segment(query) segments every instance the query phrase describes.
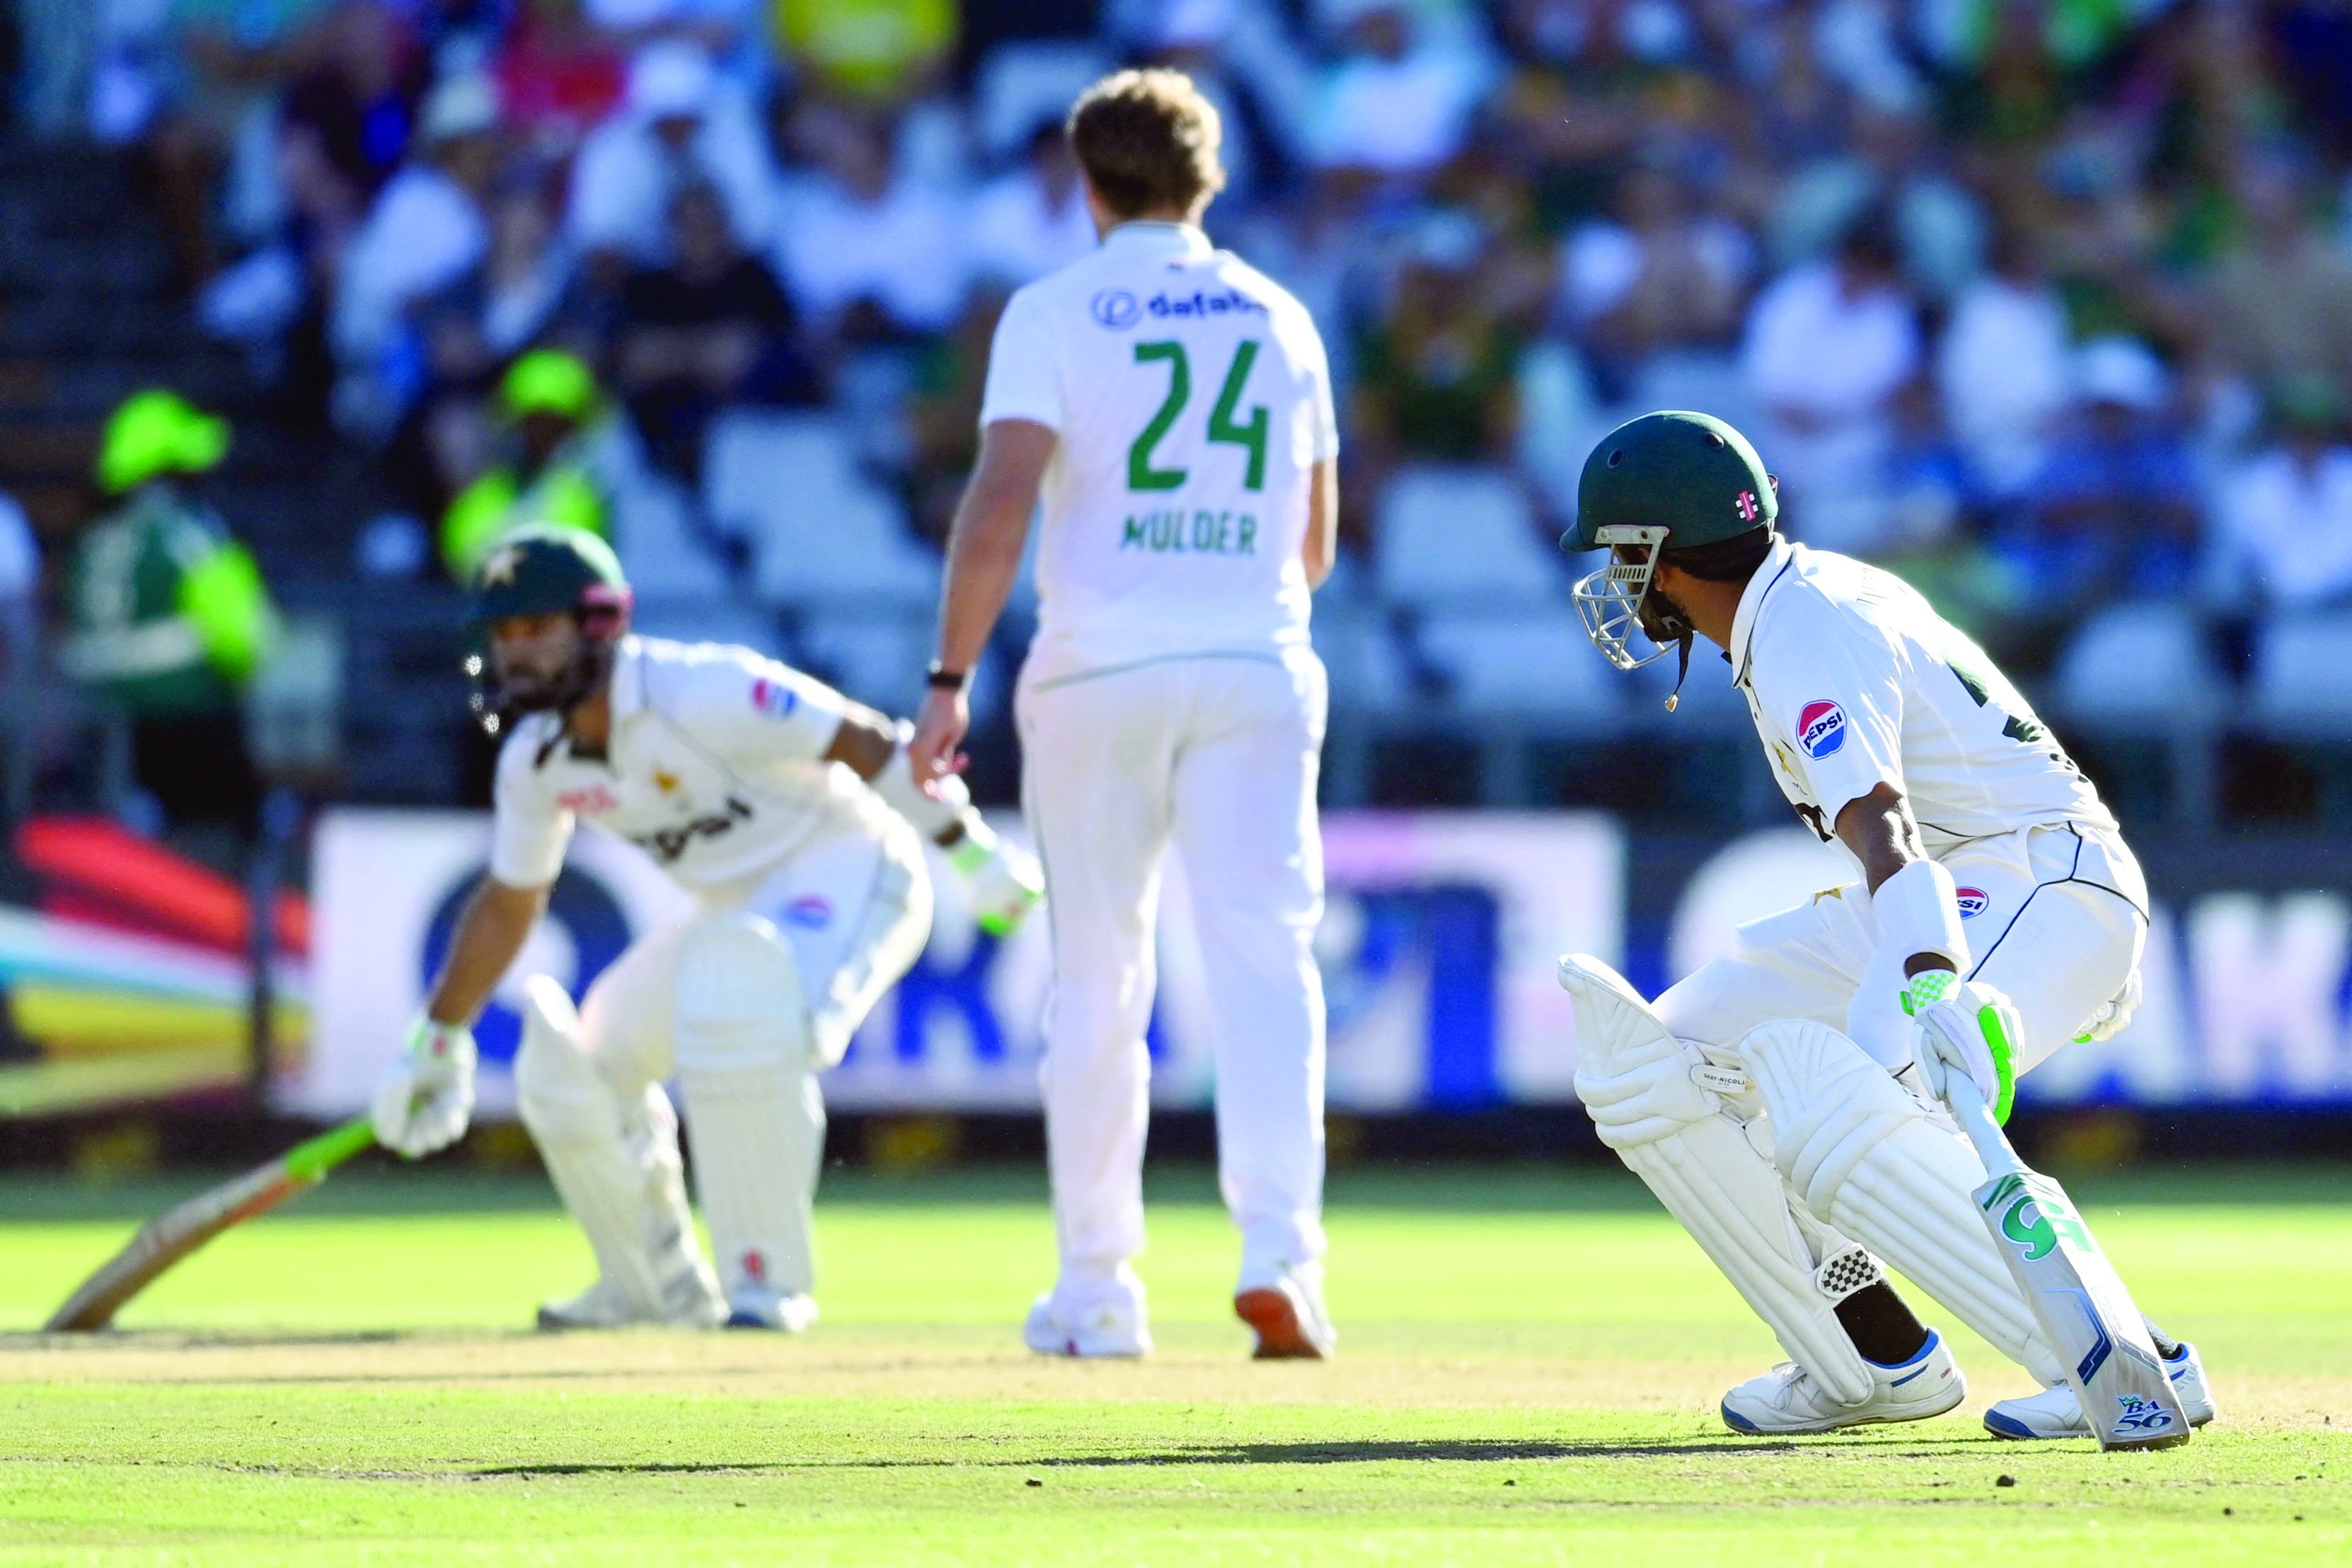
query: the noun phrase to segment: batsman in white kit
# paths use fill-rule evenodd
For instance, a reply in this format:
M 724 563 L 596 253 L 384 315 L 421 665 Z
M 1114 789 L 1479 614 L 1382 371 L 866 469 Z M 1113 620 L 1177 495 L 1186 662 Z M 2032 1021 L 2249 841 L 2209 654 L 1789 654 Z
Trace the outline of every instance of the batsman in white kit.
M 380 1141 L 415 1158 L 461 1137 L 474 1104 L 472 1023 L 543 913 L 577 822 L 633 842 L 695 899 L 693 914 L 642 936 L 591 984 L 578 1011 L 552 976 L 528 977 L 515 1079 L 518 1106 L 561 1196 L 593 1246 L 600 1277 L 583 1295 L 540 1310 L 546 1330 L 632 1324 L 803 1330 L 814 1321 L 812 1213 L 825 1123 L 818 1075 L 840 1059 L 872 1004 L 910 967 L 930 930 L 931 895 L 918 832 L 940 842 L 971 884 L 975 912 L 1002 930 L 1038 896 L 1034 861 L 994 837 L 957 791 L 917 788 L 898 724 L 791 668 L 743 647 L 673 643 L 628 634 L 631 594 L 610 548 L 581 531 L 545 529 L 513 533 L 487 557 L 474 584 L 476 709 L 500 745 L 491 856 L 408 1047 L 383 1076 L 373 1110 Z M 687 1205 L 676 1110 L 664 1086 L 674 1076 L 681 1094 L 698 1194 L 718 1263 L 705 1261 Z
M 1322 1290 L 1324 1004 L 1311 942 L 1324 902 L 1315 794 L 1327 700 L 1324 670 L 1308 643 L 1309 591 L 1328 573 L 1336 527 L 1336 428 L 1326 354 L 1307 312 L 1285 290 L 1205 237 L 1199 220 L 1222 182 L 1216 111 L 1180 73 L 1128 70 L 1097 83 L 1074 106 L 1067 126 L 1102 246 L 1013 296 L 994 337 L 984 396 L 982 455 L 953 528 L 937 661 L 913 745 L 919 776 L 945 785 L 962 764 L 966 681 L 1007 598 L 1042 492 L 1038 629 L 1016 690 L 1025 811 L 1044 866 L 1055 971 L 1041 1074 L 1060 1272 L 1026 1320 L 1025 1342 L 1043 1354 L 1139 1356 L 1150 1347 L 1144 1290 L 1131 1265 L 1145 1242 L 1140 1179 L 1148 1108 L 1147 1027 L 1155 990 L 1155 921 L 1162 864 L 1171 847 L 1181 858 L 1213 1012 L 1220 1182 L 1243 1246 L 1234 1308 L 1255 1332 L 1258 1357 L 1326 1357 L 1335 1343 Z
M 1622 425 L 1587 459 L 1568 549 L 1609 550 L 1612 562 L 1576 584 L 1575 598 L 1594 642 L 1622 669 L 1677 651 L 1686 677 L 1694 636 L 1721 647 L 1784 794 L 1812 833 L 1846 851 L 1862 879 L 1740 930 L 1727 952 L 1648 1003 L 1601 962 L 1573 954 L 1560 964 L 1578 1017 L 1577 1090 L 1603 1141 L 1647 1184 L 1768 1323 L 1790 1360 L 1725 1395 L 1722 1419 L 1741 1433 L 1785 1435 L 1933 1416 L 1960 1403 L 1966 1384 L 1949 1352 L 1886 1282 L 1882 1258 L 2042 1383 L 2043 1393 L 1991 1405 L 1987 1429 L 2014 1439 L 2089 1436 L 2092 1422 L 2161 1420 L 2161 1414 L 2084 1410 L 2063 1362 L 2015 1283 L 1971 1197 L 1987 1171 L 1946 1110 L 1966 1091 L 2006 1119 L 2015 1080 L 2071 1040 L 2108 1038 L 2137 1007 L 2148 902 L 2144 876 L 2097 793 L 1979 647 L 1892 574 L 1780 537 L 1775 482 L 1740 433 L 1705 414 L 1660 412 Z M 2148 1374 L 2197 1426 L 2215 1410 L 2197 1352 L 2149 1325 Z M 1629 645 L 1637 626 L 1657 647 L 1644 658 Z

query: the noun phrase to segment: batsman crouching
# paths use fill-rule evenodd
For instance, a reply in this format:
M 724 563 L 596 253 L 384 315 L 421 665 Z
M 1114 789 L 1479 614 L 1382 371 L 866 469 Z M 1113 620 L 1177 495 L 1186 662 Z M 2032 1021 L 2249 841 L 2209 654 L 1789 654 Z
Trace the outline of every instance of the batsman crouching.
M 2112 1036 L 2137 1006 L 2148 899 L 2139 868 L 2094 788 L 1979 648 L 1891 574 L 1778 536 L 1776 484 L 1740 433 L 1706 415 L 1661 411 L 1628 422 L 1604 438 L 1583 468 L 1578 521 L 1562 547 L 1612 552 L 1574 591 L 1590 635 L 1612 664 L 1627 670 L 1675 652 L 1686 677 L 1695 637 L 1721 647 L 1784 794 L 1812 832 L 1847 851 L 1862 879 L 1740 931 L 1728 952 L 1648 1003 L 1603 963 L 1578 955 L 1561 961 L 1580 1033 L 1576 1088 L 1603 1140 L 1642 1177 L 1775 1332 L 1790 1361 L 1727 1394 L 1721 1414 L 1734 1431 L 1783 1435 L 1934 1416 L 1961 1402 L 1966 1383 L 1937 1333 L 1923 1325 L 1885 1279 L 1882 1258 L 2045 1384 L 2042 1394 L 1997 1403 L 1984 1419 L 1994 1435 L 2025 1439 L 2091 1434 L 2063 1362 L 1998 1254 L 1971 1198 L 1986 1170 L 1945 1109 L 1949 1075 L 1961 1074 L 2004 1120 L 2016 1079 L 2071 1039 Z M 2201 1426 L 2215 1411 L 2195 1350 L 2148 1329 L 2187 1419 Z M 1645 656 L 1628 646 L 1636 626 L 1656 646 Z
M 897 724 L 798 672 L 740 647 L 673 643 L 628 635 L 630 592 L 611 550 L 579 530 L 514 532 L 488 555 L 474 582 L 476 708 L 501 745 L 489 870 L 468 905 L 408 1048 L 384 1073 L 373 1109 L 380 1141 L 415 1158 L 461 1137 L 473 1105 L 471 1024 L 539 920 L 580 819 L 636 844 L 698 901 L 693 915 L 641 937 L 590 986 L 580 1011 L 551 977 L 526 980 L 517 1102 L 559 1193 L 594 1249 L 600 1278 L 583 1295 L 540 1310 L 542 1329 L 648 1323 L 803 1330 L 814 1320 L 812 1212 L 825 1122 L 817 1075 L 838 1061 L 868 1009 L 910 966 L 929 933 L 932 900 L 917 832 L 938 841 L 966 877 L 982 921 L 1000 931 L 1024 914 L 1041 885 L 1034 859 L 993 837 L 958 787 L 929 795 L 915 788 Z M 676 1076 L 718 1270 L 703 1258 L 687 1206 L 676 1112 L 663 1085 Z

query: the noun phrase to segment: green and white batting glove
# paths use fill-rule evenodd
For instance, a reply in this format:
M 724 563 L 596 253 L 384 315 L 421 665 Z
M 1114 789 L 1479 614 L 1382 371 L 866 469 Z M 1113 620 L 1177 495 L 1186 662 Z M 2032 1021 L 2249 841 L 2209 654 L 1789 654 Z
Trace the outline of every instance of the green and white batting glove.
M 989 831 L 973 818 L 968 818 L 966 835 L 948 851 L 950 859 L 965 881 L 967 897 L 977 924 L 992 935 L 1003 936 L 1012 931 L 1044 894 L 1043 870 L 1034 856 Z
M 421 1016 L 413 1026 L 406 1049 L 389 1065 L 376 1085 L 371 1108 L 378 1142 L 409 1159 L 420 1158 L 455 1142 L 467 1130 L 475 1100 L 476 1043 L 467 1026 L 441 1024 Z
M 1913 1051 L 1926 1089 L 1939 1100 L 1948 1101 L 1949 1075 L 1956 1072 L 1968 1077 L 1998 1121 L 2005 1123 L 2012 1107 L 2015 1078 L 2014 1046 L 2021 1034 L 2016 1010 L 2004 993 L 1943 970 L 1930 970 L 1910 977 L 1902 1005 L 1918 1026 Z

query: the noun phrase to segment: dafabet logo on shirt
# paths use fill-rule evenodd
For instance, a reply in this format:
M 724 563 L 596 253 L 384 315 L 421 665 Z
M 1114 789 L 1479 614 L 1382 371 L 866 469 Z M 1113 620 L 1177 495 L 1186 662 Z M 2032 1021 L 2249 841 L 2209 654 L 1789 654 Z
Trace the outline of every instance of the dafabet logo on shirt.
M 1806 704 L 1801 711 L 1796 729 L 1796 737 L 1801 749 L 1812 760 L 1821 760 L 1837 752 L 1846 741 L 1848 722 L 1841 706 L 1833 700 L 1818 700 Z
M 1133 325 L 1140 316 L 1140 308 L 1135 296 L 1124 289 L 1108 289 L 1096 293 L 1090 304 L 1092 317 L 1103 327 L 1113 330 L 1123 330 Z

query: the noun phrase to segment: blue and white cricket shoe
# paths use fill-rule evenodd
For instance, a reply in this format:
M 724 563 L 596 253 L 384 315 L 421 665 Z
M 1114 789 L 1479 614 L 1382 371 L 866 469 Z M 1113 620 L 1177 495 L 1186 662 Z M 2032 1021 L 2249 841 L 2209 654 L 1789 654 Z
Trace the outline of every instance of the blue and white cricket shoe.
M 1982 1424 L 1996 1437 L 2023 1440 L 2042 1440 L 2093 1436 L 2072 1384 L 2061 1384 L 2035 1395 L 2000 1401 L 1988 1409 Z M 2183 1341 L 2165 1364 L 2189 1426 L 2199 1428 L 2212 1421 L 2218 1413 L 2201 1361 L 2194 1346 Z
M 813 1296 L 803 1293 L 786 1294 L 757 1293 L 732 1299 L 724 1324 L 727 1329 L 773 1331 L 796 1334 L 808 1331 L 818 1321 L 819 1309 Z
M 1871 1395 L 1856 1405 L 1837 1401 L 1798 1364 L 1789 1362 L 1729 1391 L 1721 1403 L 1721 1418 L 1733 1432 L 1752 1436 L 1779 1436 L 1828 1432 L 1850 1426 L 1927 1419 L 1950 1411 L 1965 1398 L 1966 1381 L 1937 1333 L 1931 1330 L 1926 1343 L 1913 1358 L 1898 1365 L 1884 1366 L 1865 1361 L 1874 1384 Z

